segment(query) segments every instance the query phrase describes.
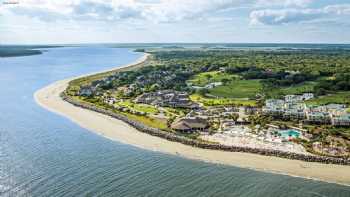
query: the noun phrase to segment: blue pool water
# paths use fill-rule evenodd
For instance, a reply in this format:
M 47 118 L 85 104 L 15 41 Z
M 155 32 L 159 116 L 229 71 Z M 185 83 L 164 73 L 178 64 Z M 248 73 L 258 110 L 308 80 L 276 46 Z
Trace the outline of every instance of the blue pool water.
M 0 193 L 0 197 L 15 196 L 51 197 L 58 196 L 183 196 L 231 196 L 252 197 L 256 196 L 271 197 L 303 196 L 310 197 L 316 196 L 345 197 L 350 197 L 350 187 L 292 177 L 261 172 L 229 166 L 211 164 L 144 150 L 128 145 L 108 140 L 80 127 L 69 120 L 39 107 L 33 99 L 33 92 L 55 81 L 65 78 L 106 69 L 131 62 L 142 56 L 127 49 L 88 46 L 81 47 L 48 49 L 43 55 L 7 58 L 0 58 Z
M 291 138 L 298 138 L 300 136 L 300 132 L 292 129 L 287 129 L 289 130 L 280 130 L 279 133 L 281 136 L 281 137 L 286 139 Z

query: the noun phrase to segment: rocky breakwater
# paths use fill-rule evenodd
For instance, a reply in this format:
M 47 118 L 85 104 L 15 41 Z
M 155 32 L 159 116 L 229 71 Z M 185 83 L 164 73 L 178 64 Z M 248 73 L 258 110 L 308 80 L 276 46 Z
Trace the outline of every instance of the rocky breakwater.
M 64 91 L 60 95 L 63 100 L 70 103 L 75 106 L 83 108 L 107 115 L 125 122 L 131 126 L 142 132 L 165 139 L 171 141 L 178 142 L 183 144 L 205 149 L 215 150 L 219 150 L 233 152 L 243 152 L 256 154 L 268 156 L 272 156 L 284 158 L 309 162 L 316 162 L 329 164 L 346 165 L 350 165 L 350 158 L 340 158 L 300 154 L 281 151 L 277 150 L 263 149 L 244 147 L 234 146 L 221 145 L 221 144 L 208 143 L 201 141 L 192 139 L 182 136 L 177 135 L 173 133 L 150 127 L 139 122 L 130 119 L 124 115 L 113 112 L 107 109 L 97 107 L 92 104 L 83 103 L 72 98 L 66 95 Z

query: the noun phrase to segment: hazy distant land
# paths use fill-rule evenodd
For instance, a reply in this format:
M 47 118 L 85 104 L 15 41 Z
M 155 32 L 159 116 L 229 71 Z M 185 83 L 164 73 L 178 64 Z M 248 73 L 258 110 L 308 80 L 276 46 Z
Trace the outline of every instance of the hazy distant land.
M 43 45 L 0 45 L 0 57 L 12 57 L 23 56 L 38 55 L 43 53 L 43 51 L 39 49 L 46 48 L 60 47 L 61 46 Z

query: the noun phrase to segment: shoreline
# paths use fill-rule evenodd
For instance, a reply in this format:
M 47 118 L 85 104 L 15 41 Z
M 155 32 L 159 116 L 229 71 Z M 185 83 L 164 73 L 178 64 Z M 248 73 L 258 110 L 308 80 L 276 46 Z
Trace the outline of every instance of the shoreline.
M 62 80 L 49 85 L 35 92 L 34 96 L 35 100 L 39 105 L 48 110 L 59 114 L 67 118 L 76 123 L 80 126 L 109 139 L 149 150 L 175 155 L 190 159 L 200 160 L 206 162 L 222 164 L 280 174 L 318 180 L 350 186 L 350 166 L 317 163 L 313 162 L 306 162 L 297 160 L 293 160 L 270 156 L 264 156 L 250 153 L 236 152 L 231 152 L 198 148 L 171 141 L 140 132 L 126 123 L 122 121 L 100 113 L 77 107 L 65 101 L 60 97 L 60 93 L 64 91 L 70 81 L 74 79 L 82 77 L 114 70 L 117 70 L 134 67 L 146 60 L 149 54 L 146 54 L 135 62 L 127 65 L 103 71 Z

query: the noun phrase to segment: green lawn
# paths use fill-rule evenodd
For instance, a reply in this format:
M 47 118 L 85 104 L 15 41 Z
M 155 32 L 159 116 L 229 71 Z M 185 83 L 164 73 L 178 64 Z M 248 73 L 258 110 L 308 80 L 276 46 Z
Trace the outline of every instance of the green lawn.
M 155 118 L 146 116 L 132 114 L 127 112 L 123 112 L 115 110 L 111 110 L 115 112 L 115 113 L 119 113 L 124 115 L 131 119 L 142 123 L 146 125 L 154 128 L 158 128 L 164 130 L 169 130 L 168 126 L 167 125 L 167 121 L 162 119 Z M 91 102 L 91 100 L 87 101 L 82 99 L 79 97 L 74 97 L 74 99 L 79 100 L 77 101 L 81 102 L 94 105 L 101 108 L 108 109 L 110 110 L 111 109 L 104 104 L 103 104 L 96 102 Z M 126 107 L 132 105 L 132 103 L 128 100 L 127 100 L 123 102 L 119 102 L 120 104 Z M 154 112 L 154 110 L 151 110 L 152 105 L 150 108 L 142 108 L 144 110 L 149 112 L 152 111 Z M 136 104 L 134 105 L 141 106 L 137 104 Z M 136 107 L 138 108 L 137 109 L 142 109 L 140 108 Z M 136 108 L 132 108 L 134 109 L 136 110 Z
M 304 93 L 313 92 L 314 88 L 314 87 L 316 84 L 316 82 L 309 81 L 300 84 L 288 87 L 282 88 L 281 89 L 282 92 L 287 95 L 288 94 L 300 94 Z
M 294 85 L 288 87 L 274 88 L 270 90 L 267 93 L 268 96 L 272 98 L 280 98 L 284 95 L 293 94 L 301 94 L 311 92 L 315 91 L 314 90 L 314 86 L 318 83 L 313 81 L 312 81 L 308 81 L 300 84 Z
M 183 116 L 188 113 L 188 110 L 184 109 L 176 108 L 167 107 L 163 107 L 163 108 L 167 113 L 168 111 L 167 115 L 168 114 L 179 116 Z
M 129 100 L 124 100 L 126 101 L 116 103 L 116 105 L 117 105 L 130 108 L 131 109 L 141 112 L 149 113 L 154 114 L 159 112 L 158 109 L 153 106 L 144 104 L 137 104 L 133 103 Z
M 214 88 L 209 90 L 209 93 L 212 95 L 223 98 L 254 98 L 256 95 L 261 89 L 262 85 L 260 84 L 260 80 L 235 80 L 237 81 L 233 81 L 226 85 L 218 86 Z
M 223 73 L 219 71 L 213 71 L 211 72 L 206 72 L 198 74 L 193 77 L 189 80 L 187 82 L 191 83 L 196 86 L 204 86 L 210 83 L 216 82 L 220 82 L 224 79 L 232 80 L 239 79 L 239 76 L 237 75 L 231 75 L 227 73 Z
M 164 130 L 168 130 L 167 122 L 163 120 L 160 120 L 158 119 L 145 116 L 141 116 L 128 113 L 123 112 L 121 113 L 127 116 L 127 117 L 131 119 L 142 123 L 146 125 L 154 128 L 158 128 Z
M 195 102 L 201 103 L 206 106 L 212 106 L 225 105 L 248 106 L 256 106 L 257 104 L 255 100 L 244 100 L 225 98 L 210 98 L 202 97 L 202 96 L 198 94 L 194 94 L 190 96 L 190 99 Z
M 322 105 L 331 103 L 346 104 L 350 104 L 350 91 L 346 91 L 348 92 L 339 92 L 334 94 L 323 96 L 310 100 L 306 102 L 307 104 L 318 105 Z

